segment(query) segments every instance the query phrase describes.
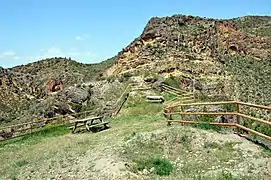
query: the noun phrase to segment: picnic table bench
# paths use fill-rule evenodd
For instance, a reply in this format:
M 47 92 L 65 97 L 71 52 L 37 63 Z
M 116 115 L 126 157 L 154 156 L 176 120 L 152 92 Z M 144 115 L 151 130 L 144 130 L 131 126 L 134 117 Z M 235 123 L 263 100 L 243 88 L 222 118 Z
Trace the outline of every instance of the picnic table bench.
M 164 101 L 164 97 L 162 96 L 146 96 L 147 101 L 146 99 L 147 102 L 159 103 L 163 103 Z
M 99 116 L 95 117 L 88 117 L 83 119 L 77 120 L 74 121 L 74 125 L 75 126 L 71 127 L 72 131 L 72 133 L 74 133 L 77 127 L 85 126 L 88 131 L 91 131 L 92 128 L 95 127 L 102 125 L 104 125 L 105 128 L 108 128 L 108 126 L 107 126 L 109 122 L 103 120 L 103 116 Z M 97 120 L 101 121 L 97 123 L 95 123 L 93 122 Z

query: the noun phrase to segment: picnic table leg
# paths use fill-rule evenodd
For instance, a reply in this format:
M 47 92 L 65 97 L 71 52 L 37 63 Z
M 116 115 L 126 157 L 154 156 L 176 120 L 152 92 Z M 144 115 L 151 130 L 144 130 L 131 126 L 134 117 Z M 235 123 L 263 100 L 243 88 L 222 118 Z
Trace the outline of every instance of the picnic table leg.
M 104 128 L 106 129 L 110 127 L 106 124 L 104 124 Z M 103 118 L 100 118 L 101 123 L 104 123 Z
M 85 122 L 86 129 L 89 131 L 90 131 L 90 129 L 87 122 Z
M 72 133 L 74 133 L 77 127 L 77 122 L 75 122 L 74 127 L 72 131 Z

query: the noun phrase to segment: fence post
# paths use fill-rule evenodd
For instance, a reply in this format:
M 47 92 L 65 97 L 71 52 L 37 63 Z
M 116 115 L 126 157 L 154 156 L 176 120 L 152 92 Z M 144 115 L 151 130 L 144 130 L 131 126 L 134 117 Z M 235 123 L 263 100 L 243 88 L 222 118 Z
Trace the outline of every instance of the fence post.
M 181 112 L 186 112 L 184 110 L 184 106 L 182 104 L 181 106 Z M 184 116 L 186 116 L 182 114 L 181 116 L 183 121 L 184 120 L 185 120 Z M 184 125 L 184 123 L 181 123 L 181 125 Z
M 171 113 L 168 117 L 168 120 L 173 120 Z M 172 112 L 172 108 L 169 108 L 167 112 L 170 113 Z M 169 121 L 168 123 L 169 127 L 171 124 Z
M 236 112 L 239 113 L 240 113 L 240 106 L 238 102 L 234 103 L 236 104 Z M 236 118 L 237 122 L 236 123 L 240 125 L 240 116 L 238 115 L 236 115 Z M 237 126 L 236 128 L 236 133 L 239 134 L 240 132 L 240 130 Z

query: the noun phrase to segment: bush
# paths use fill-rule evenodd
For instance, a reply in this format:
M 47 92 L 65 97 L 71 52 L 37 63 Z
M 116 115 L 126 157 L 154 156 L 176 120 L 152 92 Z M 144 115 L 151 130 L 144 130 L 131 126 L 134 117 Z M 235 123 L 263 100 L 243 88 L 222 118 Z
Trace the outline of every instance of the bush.
M 177 87 L 178 89 L 179 85 L 178 80 L 176 79 L 177 78 L 171 75 L 169 77 L 165 79 L 164 83 L 170 86 Z
M 141 171 L 145 169 L 152 170 L 150 169 L 154 168 L 153 174 L 154 173 L 160 176 L 166 176 L 170 174 L 173 170 L 173 166 L 169 160 L 163 158 L 153 157 L 152 158 L 143 160 L 137 162 L 137 167 L 136 167 L 138 171 Z
M 234 179 L 231 173 L 230 172 L 222 171 L 222 172 L 218 177 L 219 180 L 233 180 Z
M 132 74 L 130 72 L 127 72 L 123 73 L 123 75 L 124 78 L 128 78 L 132 77 Z

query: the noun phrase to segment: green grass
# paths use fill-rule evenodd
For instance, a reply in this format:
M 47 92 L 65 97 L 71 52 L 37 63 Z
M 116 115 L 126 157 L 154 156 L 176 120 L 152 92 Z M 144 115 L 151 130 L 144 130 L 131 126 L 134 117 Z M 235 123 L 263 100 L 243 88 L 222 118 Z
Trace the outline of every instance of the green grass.
M 164 158 L 156 157 L 151 157 L 147 159 L 142 159 L 137 162 L 135 168 L 139 171 L 143 171 L 144 169 L 149 170 L 154 169 L 153 173 L 154 173 L 160 176 L 168 176 L 173 170 L 173 166 L 170 161 Z
M 37 132 L 31 133 L 33 134 L 28 134 L 24 136 L 0 142 L 0 148 L 10 145 L 18 144 L 31 145 L 35 144 L 44 140 L 47 139 L 64 135 L 69 133 L 70 132 L 67 126 L 51 125 L 49 125 Z
M 16 168 L 17 167 L 21 167 L 29 163 L 25 160 L 21 160 L 16 162 L 15 163 Z
M 170 86 L 179 88 L 179 82 L 177 78 L 171 75 L 169 77 L 165 79 L 164 83 Z
M 142 114 L 147 115 L 156 115 L 162 112 L 163 110 L 163 104 L 159 103 L 154 103 L 146 102 L 145 97 L 144 98 L 138 97 L 129 97 L 127 101 L 124 105 L 123 107 L 123 111 L 127 113 L 126 114 L 134 115 L 138 115 Z
M 209 148 L 214 149 L 219 147 L 219 144 L 215 142 L 205 142 L 204 144 L 204 148 Z

